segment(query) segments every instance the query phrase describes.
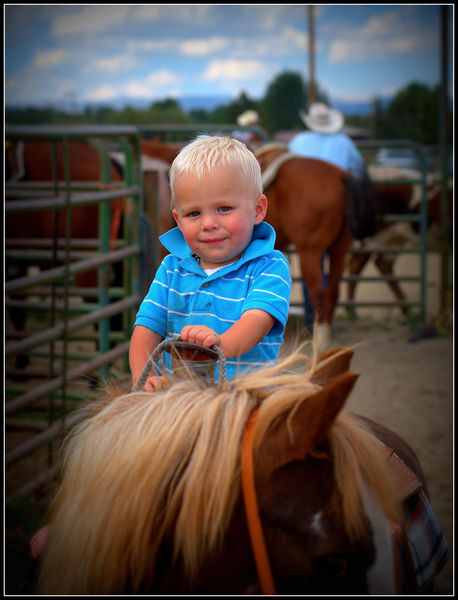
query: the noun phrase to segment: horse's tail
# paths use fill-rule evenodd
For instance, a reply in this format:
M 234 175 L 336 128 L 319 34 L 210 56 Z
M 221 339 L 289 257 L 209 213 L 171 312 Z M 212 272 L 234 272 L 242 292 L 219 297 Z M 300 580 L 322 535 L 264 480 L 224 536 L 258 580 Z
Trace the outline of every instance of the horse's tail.
M 375 195 L 373 185 L 366 171 L 364 177 L 358 180 L 347 174 L 342 177 L 346 191 L 348 202 L 347 220 L 350 232 L 353 238 L 361 240 L 374 234 L 376 226 Z

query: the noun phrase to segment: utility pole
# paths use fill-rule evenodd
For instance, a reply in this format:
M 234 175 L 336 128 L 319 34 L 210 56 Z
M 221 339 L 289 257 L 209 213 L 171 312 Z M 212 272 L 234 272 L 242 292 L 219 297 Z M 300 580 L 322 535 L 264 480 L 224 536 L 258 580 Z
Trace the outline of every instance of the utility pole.
M 316 101 L 315 67 L 314 64 L 314 5 L 307 5 L 308 21 L 308 36 L 309 58 L 309 83 L 308 106 L 310 107 L 311 104 Z

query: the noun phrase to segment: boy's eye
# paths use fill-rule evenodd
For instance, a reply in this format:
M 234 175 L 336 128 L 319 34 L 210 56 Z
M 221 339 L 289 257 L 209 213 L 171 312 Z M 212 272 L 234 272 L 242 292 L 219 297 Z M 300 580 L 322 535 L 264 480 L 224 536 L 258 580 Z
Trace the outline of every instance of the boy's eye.
M 231 210 L 231 207 L 229 206 L 222 206 L 218 208 L 219 212 L 227 212 Z
M 196 211 L 192 211 L 187 214 L 188 217 L 195 217 L 199 215 L 200 214 L 199 211 L 195 210 Z

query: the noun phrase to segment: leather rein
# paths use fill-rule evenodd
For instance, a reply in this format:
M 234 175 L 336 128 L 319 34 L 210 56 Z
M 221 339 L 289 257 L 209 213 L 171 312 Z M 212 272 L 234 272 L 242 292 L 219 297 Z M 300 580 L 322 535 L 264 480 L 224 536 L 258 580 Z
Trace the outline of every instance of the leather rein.
M 257 408 L 251 415 L 246 428 L 242 442 L 241 455 L 241 466 L 242 488 L 246 515 L 250 538 L 260 585 L 264 595 L 275 595 L 276 592 L 269 561 L 265 540 L 259 513 L 256 495 L 254 476 L 253 447 L 253 431 L 256 423 L 258 412 Z

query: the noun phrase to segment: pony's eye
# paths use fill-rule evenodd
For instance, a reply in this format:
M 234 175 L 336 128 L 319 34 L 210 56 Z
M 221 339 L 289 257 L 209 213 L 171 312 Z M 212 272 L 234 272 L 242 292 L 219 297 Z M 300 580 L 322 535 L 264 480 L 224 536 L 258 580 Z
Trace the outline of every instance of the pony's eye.
M 340 555 L 328 555 L 315 559 L 315 565 L 322 575 L 328 578 L 342 578 L 346 576 L 348 572 L 348 565 L 349 563 L 348 558 Z

